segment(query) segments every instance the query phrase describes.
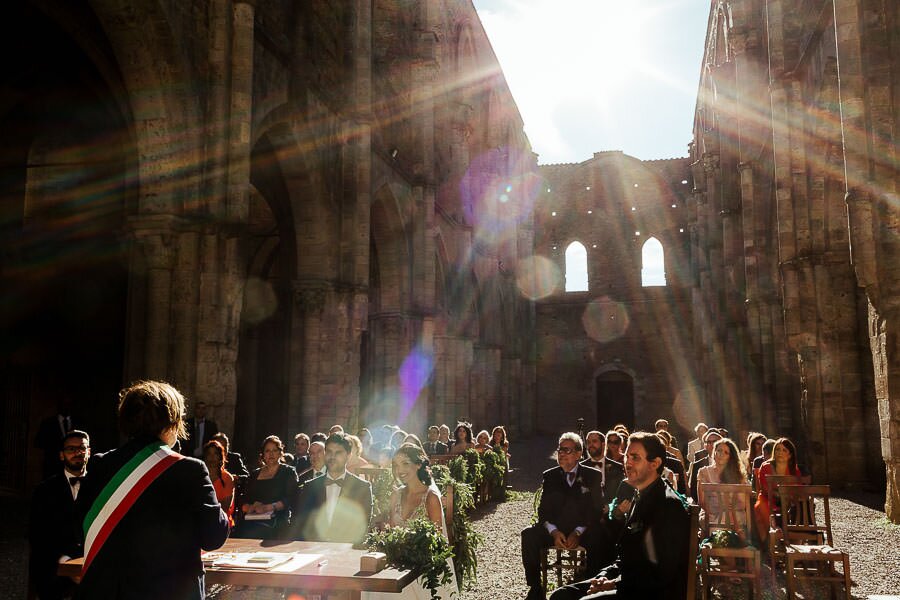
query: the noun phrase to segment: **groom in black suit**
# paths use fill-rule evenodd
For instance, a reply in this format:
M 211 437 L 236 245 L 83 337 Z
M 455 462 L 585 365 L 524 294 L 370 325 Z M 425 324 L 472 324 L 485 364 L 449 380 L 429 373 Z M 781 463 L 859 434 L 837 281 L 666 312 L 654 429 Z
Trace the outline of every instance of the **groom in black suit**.
M 83 556 L 83 536 L 80 522 L 77 517 L 75 501 L 85 474 L 90 453 L 89 435 L 82 431 L 69 431 L 63 439 L 62 450 L 57 453 L 62 464 L 57 466 L 58 472 L 39 484 L 34 491 L 29 522 L 29 536 L 30 548 L 29 571 L 30 586 L 41 600 L 52 600 L 66 598 L 73 593 L 75 585 L 71 579 L 56 576 L 59 560 Z
M 363 479 L 345 470 L 352 446 L 345 433 L 337 432 L 330 435 L 325 442 L 325 455 L 326 473 L 310 480 L 301 487 L 293 514 L 297 515 L 292 526 L 292 538 L 296 540 L 360 543 L 365 539 L 372 516 L 373 504 L 371 484 Z
M 576 433 L 568 432 L 559 437 L 557 453 L 558 466 L 544 472 L 541 498 L 538 510 L 538 523 L 521 531 L 522 557 L 528 587 L 528 600 L 544 599 L 544 591 L 541 586 L 540 565 L 541 555 L 545 548 L 553 546 L 570 549 L 582 546 L 588 550 L 588 562 L 592 561 L 590 548 L 596 547 L 596 539 L 602 522 L 603 508 L 603 490 L 601 486 L 601 473 L 595 469 L 579 465 L 583 449 L 582 439 Z

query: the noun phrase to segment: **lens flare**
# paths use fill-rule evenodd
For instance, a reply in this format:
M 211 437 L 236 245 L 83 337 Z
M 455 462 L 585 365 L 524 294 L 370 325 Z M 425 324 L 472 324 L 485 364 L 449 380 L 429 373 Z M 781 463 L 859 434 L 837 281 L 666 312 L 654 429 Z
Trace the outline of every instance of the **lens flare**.
M 243 315 L 243 319 L 249 323 L 259 323 L 267 319 L 273 315 L 277 309 L 278 305 L 278 300 L 271 283 L 257 278 L 249 278 L 246 284 L 244 296 Z
M 609 342 L 623 336 L 629 327 L 630 319 L 627 309 L 623 304 L 604 296 L 593 300 L 588 304 L 582 316 L 582 324 L 587 335 L 598 342 Z
M 400 389 L 402 402 L 401 415 L 401 422 L 408 416 L 416 402 L 423 388 L 428 384 L 434 367 L 433 356 L 417 347 L 405 358 L 399 370 Z
M 558 266 L 549 259 L 542 256 L 532 256 L 519 261 L 516 276 L 517 287 L 523 296 L 532 300 L 537 300 L 551 295 L 562 287 L 562 273 Z

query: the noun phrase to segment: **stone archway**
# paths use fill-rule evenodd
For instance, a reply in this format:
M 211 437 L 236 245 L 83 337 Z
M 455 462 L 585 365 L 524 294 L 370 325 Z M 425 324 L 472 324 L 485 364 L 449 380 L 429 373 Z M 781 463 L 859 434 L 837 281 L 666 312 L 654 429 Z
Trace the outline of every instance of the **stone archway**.
M 115 397 L 123 382 L 129 282 L 128 249 L 122 237 L 128 215 L 135 210 L 137 155 L 132 122 L 120 81 L 109 81 L 111 56 L 97 54 L 108 45 L 92 13 L 69 7 L 71 22 L 62 23 L 27 3 L 19 3 L 1 27 L 4 51 L 0 63 L 8 84 L 0 94 L 0 129 L 5 133 L 0 155 L 0 290 L 0 330 L 4 331 L 0 352 L 0 424 L 0 488 L 22 490 L 38 480 L 40 452 L 32 452 L 32 436 L 42 418 L 56 413 L 56 402 L 66 395 L 73 401 L 74 425 L 88 431 L 96 448 L 116 445 Z M 80 25 L 77 40 L 68 33 L 74 22 Z

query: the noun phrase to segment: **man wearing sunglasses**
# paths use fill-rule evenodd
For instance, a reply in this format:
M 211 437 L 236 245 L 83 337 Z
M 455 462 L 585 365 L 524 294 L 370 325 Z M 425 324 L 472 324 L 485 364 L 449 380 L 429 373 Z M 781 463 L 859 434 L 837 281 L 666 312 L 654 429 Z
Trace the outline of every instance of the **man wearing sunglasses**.
M 603 520 L 603 491 L 601 483 L 601 473 L 595 469 L 579 465 L 583 450 L 582 440 L 576 433 L 566 432 L 559 438 L 557 452 L 557 466 L 543 472 L 542 491 L 538 511 L 538 523 L 521 531 L 523 564 L 529 589 L 527 600 L 539 600 L 546 597 L 541 585 L 540 566 L 541 555 L 545 548 L 553 546 L 570 549 L 582 546 L 587 550 L 587 563 L 592 565 L 592 555 Z

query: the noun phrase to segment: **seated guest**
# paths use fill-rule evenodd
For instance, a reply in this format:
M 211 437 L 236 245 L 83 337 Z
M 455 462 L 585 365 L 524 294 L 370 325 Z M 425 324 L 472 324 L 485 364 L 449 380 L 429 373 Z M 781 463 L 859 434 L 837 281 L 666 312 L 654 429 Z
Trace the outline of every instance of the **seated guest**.
M 489 433 L 485 430 L 481 430 L 476 437 L 476 443 L 474 449 L 480 453 L 491 449 L 490 443 L 490 437 Z
M 90 468 L 78 494 L 77 509 L 85 530 L 84 562 L 78 594 L 80 599 L 146 598 L 203 600 L 204 596 L 204 574 L 201 558 L 201 551 L 218 549 L 226 541 L 229 530 L 228 520 L 215 496 L 215 491 L 203 461 L 175 453 L 170 447 L 187 436 L 184 420 L 184 398 L 175 388 L 163 382 L 141 381 L 121 391 L 118 412 L 119 426 L 128 441 L 116 450 L 90 458 Z M 140 478 L 141 486 L 131 485 Z
M 439 437 L 438 439 L 448 447 L 448 451 L 453 444 L 453 440 L 450 439 L 450 428 L 445 424 L 439 425 Z
M 420 439 L 414 434 L 407 434 L 403 440 L 401 446 L 404 444 L 411 443 L 416 445 L 422 448 L 422 443 Z
M 688 538 L 691 533 L 689 512 L 681 497 L 661 480 L 665 450 L 661 442 L 655 435 L 644 432 L 636 432 L 629 437 L 626 453 L 625 469 L 628 483 L 637 493 L 630 499 L 616 499 L 615 514 L 625 516 L 624 530 L 616 547 L 617 559 L 601 570 L 591 579 L 558 588 L 551 596 L 550 600 L 575 600 L 583 598 L 608 598 L 685 600 Z
M 212 440 L 204 446 L 204 460 L 216 493 L 216 497 L 229 519 L 230 526 L 235 526 L 233 517 L 235 494 L 235 480 L 232 474 L 225 469 L 225 451 L 222 445 L 216 440 Z
M 491 441 L 490 443 L 492 447 L 498 447 L 502 448 L 508 457 L 510 456 L 509 451 L 509 440 L 505 428 L 501 425 L 496 425 L 491 432 Z
M 293 465 L 297 473 L 301 474 L 309 468 L 310 464 L 309 448 L 311 443 L 308 435 L 304 433 L 299 433 L 294 436 L 294 458 Z
M 315 432 L 310 437 L 310 443 L 321 442 L 323 446 L 328 436 L 322 432 Z
M 298 476 L 299 483 L 302 484 L 325 473 L 325 443 L 320 441 L 315 441 L 310 444 L 309 452 L 310 462 L 310 466 Z
M 683 464 L 679 458 L 680 454 L 677 450 L 669 445 L 671 438 L 670 434 L 664 430 L 659 430 L 656 434 L 660 439 L 666 449 L 666 455 L 664 463 L 664 475 L 670 483 L 674 489 L 684 496 L 687 496 L 687 479 Z M 671 450 L 678 452 L 678 456 L 672 453 Z
M 291 538 L 296 540 L 361 543 L 365 539 L 372 516 L 373 504 L 371 484 L 346 470 L 352 445 L 344 433 L 335 433 L 328 437 L 325 446 L 326 473 L 307 482 L 302 486 L 297 497 L 295 514 L 296 518 L 291 530 Z
M 298 477 L 293 467 L 283 463 L 284 449 L 282 441 L 277 436 L 271 435 L 264 440 L 261 453 L 263 466 L 253 472 L 249 478 L 241 510 L 245 517 L 233 537 L 261 539 L 273 539 L 282 537 L 289 525 L 291 510 L 296 494 Z M 251 515 L 258 515 L 264 518 L 256 518 Z
M 718 505 L 717 497 L 705 498 L 702 483 L 723 484 L 744 484 L 749 483 L 736 444 L 728 438 L 715 441 L 713 453 L 713 464 L 699 469 L 697 477 L 698 483 L 698 502 L 703 510 L 701 520 L 705 523 L 709 522 L 716 523 L 721 522 L 722 507 Z M 743 510 L 745 506 L 737 506 L 738 511 Z
M 28 531 L 30 551 L 28 567 L 30 584 L 41 600 L 59 600 L 70 597 L 75 589 L 75 583 L 69 577 L 58 577 L 56 573 L 59 562 L 83 556 L 83 532 L 76 514 L 76 501 L 82 481 L 86 474 L 90 450 L 89 435 L 82 431 L 74 430 L 68 432 L 62 440 L 62 448 L 58 453 L 58 472 L 43 481 L 35 488 L 32 498 Z
M 359 468 L 362 467 L 369 466 L 370 462 L 362 457 L 362 444 L 360 438 L 354 435 L 346 434 L 347 439 L 351 442 L 351 452 L 347 466 L 347 470 L 354 474 L 357 473 Z
M 758 492 L 758 473 L 762 463 L 771 458 L 775 443 L 775 439 L 767 439 L 763 444 L 760 456 L 758 456 L 753 460 L 752 469 L 749 474 L 754 493 Z
M 358 432 L 357 436 L 360 440 L 362 447 L 360 456 L 368 460 L 371 460 L 370 453 L 373 443 L 373 437 L 368 428 L 361 428 Z
M 244 462 L 240 453 L 230 451 L 228 436 L 223 432 L 218 432 L 211 439 L 220 443 L 224 449 L 226 456 L 225 467 L 232 476 L 245 478 L 249 476 L 249 472 Z
M 403 444 L 396 452 L 392 461 L 392 471 L 401 485 L 392 492 L 386 515 L 381 515 L 379 520 L 385 523 L 387 527 L 405 527 L 409 521 L 417 519 L 427 519 L 433 522 L 445 538 L 448 536 L 440 492 L 432 478 L 428 458 L 421 447 L 411 444 Z M 363 592 L 362 600 L 390 600 L 395 597 L 406 598 L 430 598 L 431 594 L 422 584 L 420 579 L 407 586 L 401 595 Z M 451 558 L 447 560 L 451 575 L 450 581 L 440 586 L 436 591 L 440 599 L 447 600 L 459 596 Z
M 688 474 L 688 485 L 691 498 L 697 501 L 697 476 L 700 469 L 713 464 L 713 450 L 715 443 L 725 437 L 715 428 L 710 428 L 704 435 L 704 449 L 695 454 L 698 458 L 691 464 Z
M 609 430 L 606 435 L 606 447 L 607 456 L 615 462 L 622 463 L 624 459 L 624 453 L 623 451 L 625 446 L 624 441 L 626 438 L 619 432 L 615 430 Z
M 584 466 L 594 468 L 601 472 L 601 485 L 604 496 L 604 505 L 608 506 L 614 498 L 619 485 L 624 478 L 624 469 L 623 465 L 607 457 L 605 453 L 606 436 L 598 431 L 590 431 L 586 436 L 586 442 L 588 457 L 580 464 Z
M 528 600 L 543 598 L 540 567 L 542 554 L 545 548 L 554 547 L 570 549 L 582 546 L 588 550 L 588 561 L 592 561 L 591 550 L 604 511 L 601 474 L 598 470 L 578 465 L 583 449 L 581 438 L 576 433 L 568 432 L 559 437 L 557 453 L 558 466 L 543 472 L 542 490 L 538 511 L 538 523 L 521 530 L 521 552 L 528 590 Z
M 468 423 L 459 423 L 455 431 L 455 439 L 453 444 L 450 448 L 449 454 L 461 454 L 470 448 L 474 448 L 473 435 L 471 427 Z
M 754 460 L 758 457 L 762 455 L 762 449 L 763 445 L 767 439 L 764 434 L 757 432 L 750 432 L 747 437 L 747 448 L 742 453 L 742 459 L 748 474 L 752 474 Z
M 754 512 L 758 534 L 762 542 L 766 542 L 768 538 L 770 515 L 772 508 L 769 504 L 768 495 L 769 488 L 768 483 L 768 477 L 772 475 L 789 475 L 800 479 L 802 475 L 797 465 L 796 448 L 792 441 L 785 437 L 776 440 L 772 452 L 772 458 L 763 462 L 759 470 L 758 493 L 757 500 L 754 507 Z
M 696 437 L 688 442 L 685 458 L 687 464 L 694 462 L 695 458 L 694 456 L 697 451 L 702 450 L 704 446 L 702 438 L 708 429 L 708 426 L 704 423 L 700 422 L 695 425 L 694 430 Z
M 329 430 L 328 434 L 329 436 L 335 433 L 344 433 L 343 427 L 338 424 L 334 424 Z
M 409 434 L 401 429 L 398 428 L 397 430 L 393 432 L 389 440 L 389 445 L 392 450 L 396 450 L 405 440 Z
M 438 426 L 433 425 L 428 428 L 428 441 L 423 444 L 423 448 L 429 456 L 434 455 L 440 455 L 447 454 L 449 450 L 446 444 L 445 444 L 438 439 L 440 434 Z

